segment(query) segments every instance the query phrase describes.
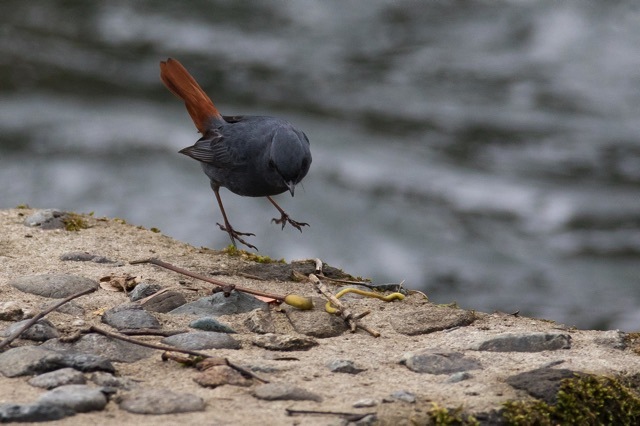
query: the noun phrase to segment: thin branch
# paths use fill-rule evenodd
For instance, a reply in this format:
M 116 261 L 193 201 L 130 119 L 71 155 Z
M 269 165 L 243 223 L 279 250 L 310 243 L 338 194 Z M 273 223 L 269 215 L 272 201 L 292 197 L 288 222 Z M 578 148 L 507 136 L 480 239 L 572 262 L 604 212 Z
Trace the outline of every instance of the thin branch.
M 97 290 L 97 288 L 90 288 L 74 294 L 64 299 L 50 307 L 39 313 L 33 317 L 17 330 L 0 343 L 0 349 L 1 349 L 8 345 L 13 341 L 18 338 L 21 334 L 40 320 L 53 311 L 57 309 L 63 305 L 74 299 L 91 293 Z
M 287 415 L 291 416 L 308 414 L 313 415 L 333 415 L 342 417 L 346 420 L 350 422 L 356 422 L 367 416 L 375 414 L 374 412 L 370 413 L 356 413 L 340 412 L 330 411 L 308 410 L 302 410 L 286 408 Z
M 323 296 L 329 300 L 332 305 L 336 307 L 336 314 L 339 314 L 349 326 L 352 332 L 356 332 L 356 328 L 361 328 L 375 337 L 379 337 L 381 333 L 357 321 L 357 320 L 368 314 L 368 312 L 363 314 L 355 315 L 337 298 L 336 298 L 320 280 L 316 275 L 310 274 L 308 278 L 315 287 Z
M 223 360 L 225 364 L 244 375 L 255 379 L 264 383 L 270 383 L 266 380 L 261 378 L 250 371 L 243 368 L 233 363 L 226 358 L 215 357 L 201 352 L 177 348 L 167 345 L 145 342 L 134 339 L 115 333 L 113 333 L 99 327 L 91 326 L 89 330 L 103 335 L 112 338 L 138 345 L 154 349 L 181 353 L 204 358 L 219 358 Z
M 282 296 L 251 289 L 228 283 L 204 276 L 173 265 L 154 258 L 132 261 L 129 264 L 139 264 L 148 263 L 165 268 L 184 275 L 207 282 L 220 287 L 223 289 L 235 290 L 254 295 L 274 299 L 279 302 L 284 302 L 286 296 Z

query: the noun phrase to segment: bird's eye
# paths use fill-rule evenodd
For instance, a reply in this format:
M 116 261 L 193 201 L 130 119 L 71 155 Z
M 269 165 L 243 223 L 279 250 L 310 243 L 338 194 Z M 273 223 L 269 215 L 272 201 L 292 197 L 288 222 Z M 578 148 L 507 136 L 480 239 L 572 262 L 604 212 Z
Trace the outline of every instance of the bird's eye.
M 271 159 L 270 158 L 268 165 L 269 163 L 269 167 L 273 169 L 277 168 L 276 167 L 275 162 Z

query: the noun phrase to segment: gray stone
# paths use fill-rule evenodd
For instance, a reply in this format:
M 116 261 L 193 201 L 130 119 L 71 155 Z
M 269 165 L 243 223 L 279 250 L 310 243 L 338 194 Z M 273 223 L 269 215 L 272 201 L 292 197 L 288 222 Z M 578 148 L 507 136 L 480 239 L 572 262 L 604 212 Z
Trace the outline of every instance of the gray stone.
M 44 209 L 36 212 L 25 218 L 24 223 L 25 226 L 35 227 L 38 226 L 44 229 L 65 229 L 64 218 L 67 213 L 54 209 Z
M 131 302 L 137 301 L 150 296 L 156 293 L 162 289 L 161 285 L 153 283 L 145 282 L 141 282 L 135 286 L 133 290 L 129 294 L 129 298 Z
M 213 295 L 205 297 L 179 307 L 169 312 L 171 314 L 180 314 L 204 316 L 216 316 L 237 314 L 251 311 L 255 309 L 268 309 L 268 304 L 259 300 L 254 297 L 238 291 L 232 291 L 229 297 L 225 297 L 224 293 L 220 292 Z
M 85 252 L 70 252 L 61 255 L 59 260 L 66 261 L 90 261 L 96 263 L 115 263 L 115 262 L 105 257 Z
M 446 383 L 455 383 L 466 380 L 472 377 L 473 376 L 469 373 L 465 371 L 461 372 L 457 372 L 452 374 L 447 378 Z
M 275 326 L 272 320 L 270 311 L 266 311 L 262 309 L 256 309 L 251 311 L 245 320 L 244 325 L 252 332 L 260 334 L 275 333 Z
M 63 368 L 61 369 L 41 374 L 30 379 L 28 382 L 31 386 L 50 389 L 65 385 L 74 384 L 85 384 L 86 380 L 84 374 L 72 368 Z
M 0 372 L 7 377 L 15 377 L 19 376 L 39 374 L 55 370 L 66 367 L 70 367 L 82 371 L 102 371 L 115 372 L 113 365 L 105 358 L 100 356 L 80 353 L 62 353 L 46 348 L 42 346 L 23 346 L 10 349 L 0 354 Z
M 309 337 L 286 335 L 274 334 L 270 333 L 265 335 L 257 336 L 253 339 L 253 344 L 260 347 L 270 350 L 279 351 L 296 351 L 307 350 L 318 345 L 317 341 L 314 339 Z
M 78 317 L 82 317 L 85 313 L 85 309 L 72 300 L 57 308 L 55 311 L 68 315 Z M 43 305 L 43 309 L 47 309 L 57 303 L 59 301 L 52 301 Z
M 612 349 L 624 350 L 627 346 L 625 339 L 626 334 L 618 330 L 609 330 L 607 331 L 603 331 L 599 336 L 594 339 L 594 343 L 604 346 L 614 348 Z
M 419 309 L 411 309 L 400 312 L 392 317 L 390 322 L 395 331 L 402 334 L 409 335 L 415 335 L 426 334 L 456 327 L 469 325 L 475 321 L 476 317 L 472 311 L 428 304 Z
M 19 320 L 23 318 L 23 311 L 21 307 L 16 302 L 12 301 L 5 302 L 0 302 L 0 321 L 15 321 Z
M 506 379 L 506 383 L 515 388 L 526 391 L 529 395 L 542 400 L 549 404 L 555 404 L 557 395 L 563 379 L 574 378 L 577 374 L 582 376 L 582 373 L 566 369 L 540 368 L 511 376 Z
M 217 365 L 209 368 L 195 376 L 193 380 L 201 386 L 214 388 L 222 385 L 251 386 L 252 380 L 246 378 L 238 371 L 226 365 Z
M 173 414 L 200 411 L 204 411 L 205 407 L 204 401 L 199 397 L 191 394 L 174 392 L 167 389 L 139 389 L 123 396 L 120 400 L 119 404 L 120 408 L 132 413 L 139 414 Z
M 37 400 L 38 405 L 45 405 L 63 407 L 68 408 L 78 413 L 103 410 L 108 401 L 101 389 L 85 385 L 75 384 L 58 387 L 43 394 Z
M 114 362 L 124 362 L 128 363 L 137 361 L 148 357 L 155 353 L 153 349 L 118 340 L 112 339 L 96 333 L 90 333 L 84 335 L 76 341 L 71 343 L 61 342 L 57 339 L 53 339 L 43 343 L 43 347 L 65 352 L 75 352 L 98 355 Z
M 480 362 L 459 352 L 444 352 L 428 349 L 417 352 L 405 354 L 401 362 L 411 370 L 418 373 L 439 374 L 450 374 L 463 371 L 478 369 L 482 368 Z
M 257 386 L 254 390 L 254 397 L 265 400 L 296 400 L 300 401 L 305 400 L 320 402 L 322 401 L 322 397 L 306 390 L 286 383 L 268 383 Z
M 30 340 L 42 342 L 51 339 L 59 337 L 59 333 L 53 324 L 45 318 L 43 318 L 21 333 L 20 338 Z M 4 337 L 8 337 L 21 328 L 30 320 L 23 320 L 11 325 L 0 334 Z
M 75 414 L 75 412 L 68 408 L 55 406 L 35 404 L 0 404 L 0 423 L 35 422 L 41 422 L 58 420 Z
M 283 309 L 296 332 L 310 336 L 320 338 L 335 337 L 340 335 L 345 332 L 348 328 L 344 321 L 338 316 L 327 313 L 324 309 L 326 300 L 318 298 L 313 298 L 313 305 L 321 308 L 310 310 L 300 310 L 287 305 Z
M 337 359 L 329 362 L 327 366 L 331 372 L 339 373 L 356 374 L 360 373 L 366 369 L 357 368 L 354 363 L 354 362 L 350 360 Z
M 517 334 L 505 334 L 488 339 L 479 344 L 476 349 L 480 351 L 507 352 L 538 352 L 548 350 L 569 349 L 571 345 L 571 336 L 567 334 L 557 333 L 521 333 Z
M 233 334 L 237 333 L 227 325 L 219 321 L 212 317 L 203 317 L 195 320 L 190 323 L 189 327 L 205 331 L 210 331 L 224 333 Z
M 74 275 L 56 274 L 43 274 L 45 275 L 22 276 L 10 281 L 9 284 L 20 291 L 45 297 L 54 298 L 64 298 L 82 291 L 92 289 L 97 289 L 99 286 L 96 281 L 83 277 Z
M 178 334 L 162 339 L 162 343 L 176 347 L 180 349 L 193 350 L 218 349 L 240 349 L 241 347 L 240 343 L 227 334 L 214 332 L 198 331 L 200 332 L 191 332 Z
M 107 324 L 119 330 L 126 329 L 157 329 L 161 328 L 159 321 L 152 315 L 146 311 L 138 303 L 125 303 L 127 304 L 122 304 L 106 311 L 102 317 L 102 322 Z
M 416 398 L 415 394 L 412 393 L 404 390 L 400 390 L 392 393 L 390 396 L 394 399 L 410 403 L 414 403 L 416 402 Z
M 173 290 L 168 290 L 166 291 L 158 292 L 154 294 L 148 299 L 147 299 L 142 302 L 142 306 L 145 310 L 153 312 L 166 313 L 170 312 L 186 304 L 186 298 L 180 293 Z
M 354 408 L 362 408 L 373 407 L 377 405 L 377 402 L 373 399 L 369 398 L 365 398 L 357 401 L 352 404 L 353 409 Z
M 135 387 L 136 383 L 132 380 L 126 377 L 116 377 L 112 374 L 105 372 L 98 371 L 91 374 L 89 380 L 93 383 L 99 386 L 107 388 L 114 388 L 118 389 L 129 390 L 134 387 Z

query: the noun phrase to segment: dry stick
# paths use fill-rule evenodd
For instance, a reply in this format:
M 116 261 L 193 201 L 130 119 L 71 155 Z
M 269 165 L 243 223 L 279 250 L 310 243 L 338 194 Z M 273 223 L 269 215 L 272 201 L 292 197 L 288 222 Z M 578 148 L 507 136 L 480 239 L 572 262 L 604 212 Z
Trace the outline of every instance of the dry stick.
M 309 410 L 305 410 L 291 409 L 287 408 L 286 411 L 288 415 L 293 416 L 300 414 L 307 414 L 330 415 L 334 415 L 342 417 L 351 422 L 355 422 L 369 415 L 372 415 L 376 413 L 357 413 L 339 412 L 329 411 Z
M 284 302 L 285 297 L 283 296 L 273 294 L 259 291 L 239 286 L 210 278 L 167 263 L 155 258 L 148 259 L 132 261 L 129 264 L 137 264 L 148 263 L 165 268 L 184 275 L 210 283 L 223 288 L 229 288 L 246 293 L 258 296 L 270 298 L 274 299 L 279 302 Z
M 145 342 L 134 339 L 115 333 L 110 332 L 99 327 L 91 326 L 89 330 L 103 335 L 109 337 L 142 346 L 154 349 L 181 353 L 204 358 L 218 358 L 224 360 L 224 363 L 242 374 L 255 379 L 264 383 L 269 383 L 268 381 L 243 368 L 232 363 L 226 358 L 215 357 L 204 353 L 190 350 L 176 348 L 168 345 L 157 344 Z
M 70 301 L 74 299 L 93 292 L 97 290 L 97 288 L 90 288 L 77 293 L 70 296 L 62 300 L 54 305 L 39 313 L 33 317 L 17 330 L 0 343 L 0 349 L 1 349 L 8 345 L 17 338 L 25 331 L 37 322 L 48 314 L 57 309 L 61 306 Z
M 361 318 L 369 313 L 367 312 L 363 314 L 355 315 L 348 309 L 345 306 L 340 300 L 336 298 L 320 280 L 316 275 L 310 273 L 309 279 L 320 293 L 326 297 L 337 309 L 340 315 L 349 325 L 352 332 L 354 332 L 358 326 L 375 337 L 379 337 L 381 333 L 363 324 L 356 321 L 356 318 Z

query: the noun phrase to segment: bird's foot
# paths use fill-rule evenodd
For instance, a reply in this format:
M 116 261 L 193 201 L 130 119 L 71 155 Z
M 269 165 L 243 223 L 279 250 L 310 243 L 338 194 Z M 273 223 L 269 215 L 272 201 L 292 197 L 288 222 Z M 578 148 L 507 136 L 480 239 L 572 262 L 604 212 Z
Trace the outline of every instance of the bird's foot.
M 287 223 L 291 224 L 292 226 L 302 232 L 301 226 L 309 226 L 309 224 L 308 223 L 300 222 L 294 220 L 289 217 L 285 212 L 281 212 L 281 216 L 279 219 L 275 218 L 272 219 L 272 223 L 273 222 L 277 224 L 281 224 L 283 230 Z
M 257 247 L 245 241 L 241 236 L 255 236 L 255 234 L 251 233 L 240 232 L 235 230 L 228 224 L 225 226 L 217 222 L 218 227 L 222 230 L 228 233 L 229 236 L 234 247 L 236 247 L 236 240 L 247 247 L 258 251 Z

